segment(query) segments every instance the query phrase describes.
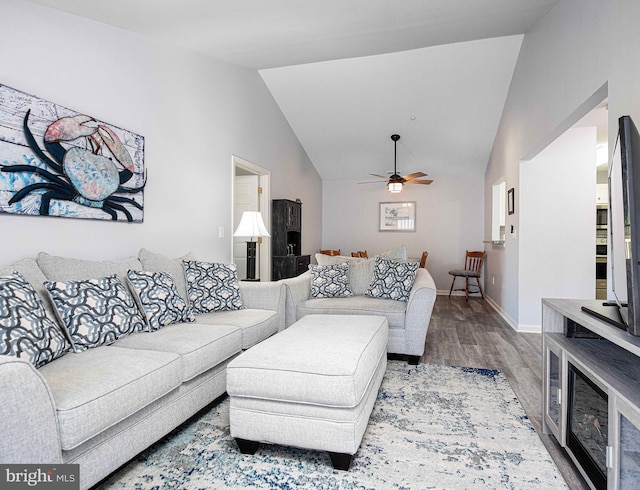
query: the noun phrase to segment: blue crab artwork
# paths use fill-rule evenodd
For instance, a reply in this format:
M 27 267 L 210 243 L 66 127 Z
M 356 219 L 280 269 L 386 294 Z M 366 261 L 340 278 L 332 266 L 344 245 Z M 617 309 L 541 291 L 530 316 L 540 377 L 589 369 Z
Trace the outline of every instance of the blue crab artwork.
M 48 123 L 39 115 L 32 124 L 32 111 L 28 108 L 21 122 L 21 135 L 12 141 L 0 134 L 0 141 L 5 144 L 0 146 L 0 180 L 5 173 L 3 192 L 5 203 L 0 202 L 3 211 L 21 214 L 31 214 L 118 220 L 120 215 L 129 222 L 142 220 L 142 192 L 145 186 L 127 147 L 113 129 L 84 114 L 73 114 L 60 117 Z M 42 147 L 38 144 L 32 127 L 39 127 L 42 135 Z M 3 148 L 8 148 L 7 154 L 14 157 L 3 159 Z M 22 148 L 22 155 L 16 155 L 15 147 Z M 24 153 L 25 146 L 31 150 L 32 154 Z M 139 185 L 130 185 L 131 181 L 138 181 Z M 20 95 L 27 95 L 16 91 Z

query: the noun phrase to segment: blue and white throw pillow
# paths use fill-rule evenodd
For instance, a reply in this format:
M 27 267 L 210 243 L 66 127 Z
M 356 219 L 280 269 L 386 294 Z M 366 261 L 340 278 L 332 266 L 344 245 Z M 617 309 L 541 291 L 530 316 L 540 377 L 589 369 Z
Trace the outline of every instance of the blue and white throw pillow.
M 365 294 L 370 297 L 389 299 L 400 301 L 408 301 L 418 267 L 418 262 L 399 262 L 377 256 L 376 255 L 372 280 Z
M 326 266 L 309 265 L 311 274 L 310 297 L 315 298 L 349 297 L 353 296 L 349 281 L 349 262 L 342 262 L 344 263 L 325 265 Z
M 38 368 L 68 352 L 70 347 L 61 330 L 52 320 L 47 317 L 43 303 L 33 288 L 19 272 L 14 272 L 8 276 L 0 277 L 0 355 L 9 355 L 18 357 L 28 361 Z
M 146 318 L 150 331 L 155 331 L 169 324 L 195 321 L 195 316 L 191 308 L 179 294 L 173 277 L 168 272 L 159 272 L 128 270 L 127 279 Z
M 235 264 L 210 263 L 199 261 L 183 261 L 190 305 L 196 314 L 209 312 L 242 309 L 242 302 Z
M 118 339 L 135 332 L 144 330 L 146 326 L 131 295 L 115 274 L 107 277 L 77 281 L 48 281 L 44 283 L 53 301 L 58 317 L 67 330 L 75 351 L 80 352 L 90 348 L 112 343 Z

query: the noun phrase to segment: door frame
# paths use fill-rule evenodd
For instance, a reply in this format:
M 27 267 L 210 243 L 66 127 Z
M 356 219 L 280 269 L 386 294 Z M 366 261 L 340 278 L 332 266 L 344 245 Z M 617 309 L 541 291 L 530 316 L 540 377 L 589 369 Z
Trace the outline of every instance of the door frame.
M 263 189 L 259 195 L 258 204 L 261 213 L 267 230 L 271 231 L 271 203 L 270 190 L 271 172 L 268 170 L 254 163 L 234 154 L 231 159 L 232 172 L 231 193 L 232 198 L 231 209 L 231 224 L 235 223 L 234 216 L 235 190 L 235 179 L 237 171 L 240 170 L 245 175 L 249 174 L 258 176 L 258 185 Z M 265 237 L 259 245 L 259 276 L 261 281 L 271 281 L 271 238 Z M 229 238 L 230 254 L 233 258 L 233 229 Z

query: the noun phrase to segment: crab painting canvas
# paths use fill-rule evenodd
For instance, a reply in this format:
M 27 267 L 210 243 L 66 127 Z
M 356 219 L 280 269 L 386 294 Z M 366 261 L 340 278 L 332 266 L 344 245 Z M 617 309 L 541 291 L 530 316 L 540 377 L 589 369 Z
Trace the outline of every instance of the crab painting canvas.
M 143 192 L 145 184 L 144 157 L 144 137 L 134 133 L 6 86 L 0 83 L 0 213 L 143 222 Z

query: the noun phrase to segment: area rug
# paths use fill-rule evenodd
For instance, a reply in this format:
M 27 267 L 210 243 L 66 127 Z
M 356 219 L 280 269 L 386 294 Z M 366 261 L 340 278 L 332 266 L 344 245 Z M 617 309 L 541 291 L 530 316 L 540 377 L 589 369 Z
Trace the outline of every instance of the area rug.
M 542 489 L 567 488 L 563 479 L 539 438 L 504 375 L 495 370 L 428 365 L 410 366 L 401 361 L 390 361 L 364 438 L 348 472 L 333 470 L 327 453 L 263 444 L 255 455 L 242 455 L 230 435 L 228 422 L 229 406 L 227 398 L 196 419 L 190 421 L 141 454 L 103 483 L 100 489 L 215 489 L 219 488 L 344 489 L 469 489 L 477 488 Z

